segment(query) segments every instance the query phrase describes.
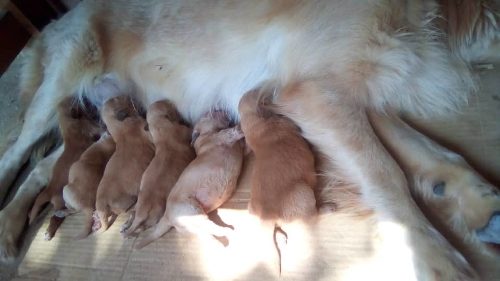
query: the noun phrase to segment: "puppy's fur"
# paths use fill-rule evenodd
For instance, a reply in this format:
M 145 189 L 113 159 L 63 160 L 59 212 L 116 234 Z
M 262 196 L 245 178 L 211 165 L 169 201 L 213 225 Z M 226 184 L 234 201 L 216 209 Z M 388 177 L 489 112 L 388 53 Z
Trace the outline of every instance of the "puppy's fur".
M 142 177 L 139 195 L 135 208 L 134 219 L 130 227 L 126 230 L 125 235 L 131 235 L 138 227 L 145 228 L 153 226 L 159 221 L 165 212 L 166 198 L 177 181 L 179 177 L 188 164 L 194 159 L 195 153 L 190 144 L 192 130 L 181 123 L 181 117 L 173 104 L 167 101 L 159 101 L 154 103 L 148 108 L 147 115 L 147 120 L 149 128 L 155 148 L 155 155 Z
M 69 173 L 69 179 L 68 183 L 63 190 L 63 198 L 69 213 L 83 212 L 85 216 L 84 229 L 75 237 L 80 238 L 85 238 L 92 230 L 92 226 L 94 222 L 93 215 L 95 208 L 97 189 L 103 175 L 107 163 L 115 150 L 115 144 L 111 136 L 106 133 L 101 136 L 101 139 L 92 145 L 81 155 L 80 159 L 71 166 Z
M 193 129 L 193 138 L 196 157 L 184 171 L 168 196 L 165 214 L 151 233 L 137 244 L 136 248 L 141 248 L 159 238 L 173 227 L 180 232 L 185 232 L 202 235 L 228 236 L 228 228 L 222 227 L 209 220 L 207 214 L 222 205 L 232 194 L 236 187 L 238 178 L 241 171 L 243 160 L 243 144 L 241 140 L 243 136 L 242 132 L 236 127 L 225 129 L 230 125 L 225 113 L 216 112 L 209 116 L 202 117 Z
M 264 225 L 270 226 L 274 234 L 274 241 L 278 251 L 279 257 L 281 257 L 281 250 L 276 239 L 277 228 L 283 229 L 284 224 L 295 220 L 310 221 L 317 214 L 316 203 L 313 190 L 317 183 L 314 156 L 308 144 L 300 135 L 297 126 L 287 118 L 273 114 L 270 110 L 271 104 L 266 105 L 269 93 L 266 93 L 266 88 L 246 93 L 239 102 L 239 110 L 241 121 L 241 128 L 244 133 L 246 142 L 255 155 L 255 159 L 251 181 L 251 196 L 249 206 L 250 213 L 256 215 L 264 221 Z
M 246 142 L 255 154 L 255 162 L 253 170 L 251 196 L 249 211 L 264 220 L 268 220 L 278 224 L 282 222 L 287 222 L 299 219 L 307 219 L 316 214 L 316 203 L 313 190 L 316 185 L 316 174 L 313 154 L 307 142 L 300 136 L 298 128 L 290 120 L 267 111 L 263 95 L 267 95 L 258 91 L 248 92 L 241 100 L 239 104 L 242 131 L 244 132 Z
M 73 98 L 66 98 L 58 107 L 58 116 L 61 134 L 64 142 L 64 151 L 55 164 L 50 182 L 47 186 L 38 196 L 30 212 L 30 223 L 34 220 L 46 202 L 50 202 L 56 211 L 64 208 L 64 203 L 62 195 L 63 188 L 68 182 L 68 175 L 71 165 L 78 160 L 80 156 L 95 140 L 99 138 L 102 129 L 94 122 L 87 117 L 77 103 Z M 49 227 L 47 238 L 50 239 L 53 235 L 55 230 L 54 227 Z
M 116 215 L 126 212 L 133 206 L 137 199 L 142 175 L 146 169 L 154 155 L 154 149 L 149 132 L 147 130 L 147 123 L 138 113 L 131 100 L 128 96 L 122 95 L 108 100 L 104 105 L 101 115 L 116 145 L 115 151 L 107 163 L 104 173 L 97 190 L 96 207 L 97 212 L 101 221 L 101 226 L 104 231 L 109 227 L 109 223 L 108 219 L 110 215 Z

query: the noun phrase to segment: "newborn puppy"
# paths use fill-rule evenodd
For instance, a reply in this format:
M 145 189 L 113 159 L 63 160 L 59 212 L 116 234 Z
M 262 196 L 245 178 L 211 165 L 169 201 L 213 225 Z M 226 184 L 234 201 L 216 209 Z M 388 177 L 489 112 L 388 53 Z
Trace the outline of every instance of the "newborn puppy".
M 103 175 L 106 164 L 115 150 L 115 144 L 112 137 L 106 133 L 101 136 L 100 140 L 93 144 L 81 155 L 80 159 L 71 166 L 69 173 L 69 178 L 68 183 L 63 190 L 63 197 L 67 210 L 59 212 L 58 216 L 64 216 L 71 213 L 84 212 L 85 216 L 84 228 L 80 234 L 75 237 L 80 238 L 86 238 L 91 231 L 94 223 L 93 213 L 95 209 L 96 196 L 99 183 Z
M 56 211 L 64 208 L 64 202 L 62 196 L 62 190 L 68 181 L 68 175 L 70 167 L 91 144 L 98 139 L 102 131 L 98 124 L 90 119 L 79 106 L 78 102 L 72 98 L 67 98 L 60 103 L 58 107 L 58 117 L 60 130 L 64 144 L 64 149 L 54 166 L 51 179 L 48 185 L 37 197 L 31 210 L 28 222 L 32 223 L 44 205 L 49 202 L 53 205 Z M 53 217 L 46 236 L 49 241 L 52 238 L 58 225 L 54 225 L 55 223 L 60 224 L 61 220 Z
M 301 136 L 298 129 L 293 122 L 286 118 L 272 113 L 264 100 L 264 92 L 252 91 L 242 97 L 239 104 L 239 110 L 241 121 L 241 128 L 245 135 L 246 143 L 254 153 L 255 159 L 251 181 L 251 197 L 249 205 L 249 211 L 260 218 L 266 226 L 272 228 L 274 235 L 274 241 L 281 261 L 281 251 L 276 236 L 278 230 L 283 232 L 279 224 L 299 220 L 307 220 L 317 214 L 315 197 L 313 189 L 316 185 L 316 176 L 314 158 L 313 154 L 308 144 Z
M 197 156 L 184 171 L 168 196 L 165 213 L 151 234 L 137 244 L 136 248 L 141 248 L 160 237 L 174 226 L 179 231 L 202 235 L 227 236 L 228 228 L 221 227 L 209 220 L 207 214 L 222 205 L 232 194 L 236 187 L 243 161 L 243 144 L 240 140 L 244 137 L 239 129 L 235 127 L 226 129 L 230 123 L 227 116 L 222 112 L 214 112 L 213 114 L 202 117 L 193 130 L 193 143 Z
M 139 227 L 148 228 L 156 224 L 161 218 L 165 211 L 166 199 L 172 188 L 187 165 L 194 159 L 195 153 L 190 144 L 192 130 L 180 123 L 182 119 L 173 104 L 167 101 L 159 101 L 152 104 L 147 111 L 147 119 L 149 128 L 155 148 L 155 155 L 142 177 L 138 199 L 135 208 L 135 216 L 131 225 L 125 232 L 125 236 L 129 236 Z
M 103 120 L 116 145 L 115 151 L 109 160 L 105 168 L 103 176 L 97 190 L 96 207 L 97 212 L 101 221 L 101 227 L 105 230 L 109 227 L 109 223 L 108 219 L 110 215 L 114 216 L 129 210 L 137 200 L 141 178 L 143 173 L 146 169 L 154 155 L 154 148 L 147 127 L 146 121 L 139 115 L 132 102 L 128 96 L 123 95 L 110 99 L 105 102 L 101 114 Z
M 307 142 L 303 139 L 294 123 L 286 118 L 272 113 L 265 105 L 262 95 L 259 91 L 252 91 L 243 96 L 239 104 L 239 110 L 241 121 L 241 127 L 248 145 L 255 154 L 255 162 L 253 170 L 251 196 L 249 211 L 264 220 L 276 221 L 290 221 L 298 219 L 305 219 L 317 213 L 313 188 L 316 184 L 316 176 L 314 160 L 314 156 Z

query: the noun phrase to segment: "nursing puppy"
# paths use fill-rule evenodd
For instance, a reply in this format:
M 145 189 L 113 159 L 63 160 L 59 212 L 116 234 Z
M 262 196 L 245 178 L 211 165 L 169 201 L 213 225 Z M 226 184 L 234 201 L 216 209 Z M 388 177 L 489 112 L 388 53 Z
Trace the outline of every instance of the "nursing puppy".
M 154 103 L 148 108 L 147 115 L 147 120 L 149 128 L 155 148 L 155 155 L 142 177 L 138 199 L 135 208 L 135 216 L 132 223 L 125 232 L 125 236 L 129 236 L 140 227 L 144 229 L 155 225 L 161 218 L 165 211 L 166 199 L 172 188 L 185 168 L 195 157 L 195 153 L 190 145 L 192 129 L 180 123 L 182 119 L 173 104 L 167 101 L 159 101 Z
M 141 248 L 159 238 L 173 227 L 179 231 L 202 235 L 228 236 L 228 229 L 217 225 L 208 219 L 207 213 L 216 209 L 229 199 L 236 187 L 243 161 L 243 151 L 244 147 L 241 141 L 243 134 L 237 127 L 228 128 L 230 121 L 224 112 L 215 112 L 210 116 L 205 115 L 195 126 L 193 132 L 193 141 L 196 157 L 183 172 L 168 197 L 165 214 L 152 232 L 145 238 L 137 244 L 136 249 Z
M 116 149 L 107 164 L 101 181 L 97 190 L 96 205 L 96 209 L 100 219 L 102 229 L 105 230 L 109 227 L 109 223 L 108 219 L 110 215 L 116 215 L 128 211 L 133 205 L 136 202 L 142 175 L 146 169 L 154 155 L 154 148 L 147 127 L 147 123 L 138 113 L 129 97 L 123 95 L 108 100 L 104 105 L 101 115 L 106 125 L 108 130 L 116 144 Z
M 63 197 L 67 210 L 65 215 L 61 211 L 59 216 L 63 216 L 70 213 L 83 212 L 85 217 L 84 229 L 75 237 L 80 238 L 85 238 L 92 230 L 94 220 L 93 215 L 95 208 L 97 189 L 107 163 L 111 156 L 115 150 L 115 144 L 112 138 L 108 133 L 101 136 L 100 140 L 93 144 L 81 155 L 80 159 L 71 166 L 69 173 L 69 178 L 68 183 L 63 190 Z
M 62 195 L 63 187 L 67 184 L 69 171 L 72 164 L 79 159 L 80 155 L 100 136 L 102 129 L 86 115 L 73 98 L 67 98 L 58 105 L 58 115 L 59 125 L 64 144 L 64 150 L 56 162 L 53 170 L 51 179 L 48 185 L 37 197 L 31 210 L 28 222 L 32 223 L 39 213 L 41 209 L 46 203 L 50 202 L 56 211 L 64 208 L 64 203 Z M 62 222 L 60 219 L 53 217 L 45 237 L 49 240 L 53 237 L 58 225 Z
M 249 211 L 263 220 L 264 224 L 272 229 L 274 233 L 274 241 L 280 257 L 281 251 L 276 240 L 276 235 L 283 223 L 299 220 L 307 220 L 317 214 L 316 203 L 313 190 L 317 182 L 315 169 L 314 156 L 308 144 L 301 136 L 298 128 L 293 122 L 286 118 L 272 113 L 265 105 L 265 93 L 261 91 L 251 91 L 243 96 L 239 104 L 239 110 L 241 121 L 241 128 L 245 135 L 246 142 L 256 156 L 251 181 L 251 197 L 249 205 Z

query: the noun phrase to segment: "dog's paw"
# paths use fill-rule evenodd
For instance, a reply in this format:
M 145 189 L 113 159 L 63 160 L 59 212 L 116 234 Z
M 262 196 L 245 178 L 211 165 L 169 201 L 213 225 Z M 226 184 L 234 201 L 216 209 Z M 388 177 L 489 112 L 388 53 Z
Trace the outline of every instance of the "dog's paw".
M 7 262 L 12 261 L 16 257 L 17 253 L 17 242 L 20 235 L 23 229 L 25 224 L 25 220 L 24 220 L 14 213 L 9 212 L 5 210 L 0 211 L 0 260 Z
M 477 274 L 465 258 L 446 240 L 434 229 L 429 227 L 426 231 L 417 231 L 412 233 L 414 241 L 413 246 L 415 253 L 415 266 L 418 277 L 418 280 L 458 280 L 462 281 L 469 280 L 479 280 Z
M 13 261 L 17 256 L 18 251 L 17 247 L 16 242 L 12 237 L 6 237 L 2 236 L 1 238 L 0 236 L 0 262 L 3 262 L 8 263 Z

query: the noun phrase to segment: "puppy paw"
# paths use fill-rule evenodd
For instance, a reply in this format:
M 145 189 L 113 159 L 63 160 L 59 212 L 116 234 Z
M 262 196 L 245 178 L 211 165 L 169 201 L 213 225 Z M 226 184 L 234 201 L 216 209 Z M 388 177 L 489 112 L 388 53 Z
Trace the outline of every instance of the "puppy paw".
M 45 241 L 49 241 L 53 238 L 52 234 L 48 231 L 47 230 L 44 234 L 44 239 Z
M 97 231 L 102 227 L 101 222 L 98 215 L 96 211 L 94 211 L 92 216 L 93 220 L 92 227 L 92 232 L 96 232 Z

